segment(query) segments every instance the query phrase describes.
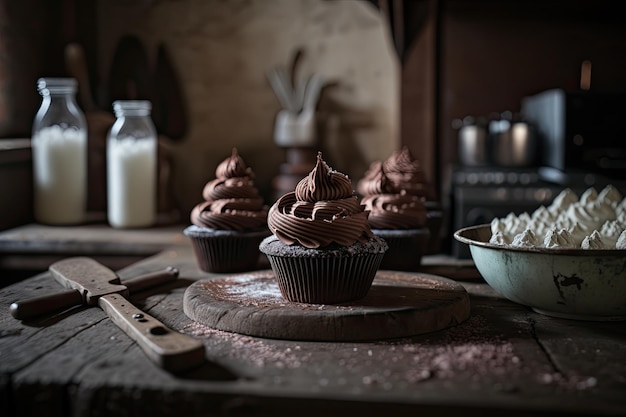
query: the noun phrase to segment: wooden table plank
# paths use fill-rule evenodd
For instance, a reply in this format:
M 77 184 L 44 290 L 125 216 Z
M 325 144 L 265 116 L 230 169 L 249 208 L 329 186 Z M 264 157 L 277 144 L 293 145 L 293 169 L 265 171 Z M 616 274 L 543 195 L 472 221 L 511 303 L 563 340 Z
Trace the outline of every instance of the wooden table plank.
M 182 313 L 182 300 L 186 284 L 217 276 L 198 271 L 189 246 L 182 245 L 124 269 L 119 274 L 124 277 L 169 266 L 181 269 L 181 284 L 159 291 L 155 289 L 135 298 L 136 304 L 168 326 L 201 339 L 206 346 L 208 365 L 181 375 L 173 375 L 158 368 L 144 356 L 142 351 L 97 308 L 75 309 L 46 322 L 20 323 L 8 315 L 8 308 L 0 309 L 0 378 L 11 381 L 0 386 L 8 403 L 1 415 L 68 415 L 71 409 L 74 415 L 183 415 L 188 416 L 213 415 L 342 415 L 358 413 L 368 416 L 391 413 L 401 415 L 563 415 L 618 415 L 626 413 L 623 348 L 626 344 L 623 323 L 602 323 L 571 321 L 541 316 L 525 307 L 504 300 L 483 283 L 463 282 L 471 297 L 472 309 L 468 321 L 445 331 L 406 339 L 355 343 L 304 342 L 264 339 L 217 331 L 193 322 Z M 46 274 L 0 289 L 0 304 L 7 306 L 16 299 L 58 289 L 58 285 Z M 588 378 L 596 378 L 596 385 L 590 385 Z

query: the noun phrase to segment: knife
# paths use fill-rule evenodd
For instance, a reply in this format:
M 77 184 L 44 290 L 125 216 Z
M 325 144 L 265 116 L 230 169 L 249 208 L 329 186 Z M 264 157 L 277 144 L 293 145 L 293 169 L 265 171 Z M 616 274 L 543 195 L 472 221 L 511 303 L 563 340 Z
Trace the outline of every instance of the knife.
M 92 302 L 88 299 L 84 299 L 83 295 L 79 289 L 71 289 L 69 290 L 33 298 L 12 303 L 10 307 L 10 313 L 15 319 L 24 320 L 56 311 L 59 311 L 86 304 L 93 305 L 97 305 L 97 298 Z M 165 284 L 174 281 L 178 278 L 179 272 L 176 268 L 169 267 L 161 271 L 151 272 L 127 279 L 123 283 L 131 294 L 150 288 Z M 122 284 L 119 278 L 110 281 L 113 284 Z
M 204 345 L 199 341 L 189 336 L 170 329 L 156 319 L 137 308 L 128 301 L 129 287 L 120 283 L 119 278 L 112 270 L 90 258 L 84 257 L 76 257 L 58 261 L 50 266 L 49 270 L 56 281 L 66 287 L 70 288 L 81 297 L 81 305 L 97 305 L 105 311 L 115 324 L 119 327 L 140 346 L 146 355 L 156 364 L 166 370 L 174 372 L 186 370 L 201 365 L 205 360 Z M 135 284 L 131 280 L 131 288 L 145 288 L 145 281 L 135 278 Z

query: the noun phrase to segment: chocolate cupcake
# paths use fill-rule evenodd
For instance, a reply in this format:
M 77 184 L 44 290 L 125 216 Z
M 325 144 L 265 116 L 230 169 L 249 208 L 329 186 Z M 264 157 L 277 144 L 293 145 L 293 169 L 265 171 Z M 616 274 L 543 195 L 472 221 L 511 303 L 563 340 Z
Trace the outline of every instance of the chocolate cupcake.
M 190 215 L 191 225 L 184 229 L 184 235 L 190 238 L 199 269 L 207 272 L 242 272 L 256 269 L 260 254 L 258 247 L 260 242 L 270 234 L 267 224 L 267 208 L 253 183 L 254 174 L 234 148 L 231 156 L 220 163 L 215 172 L 216 178 L 206 184 L 202 194 L 204 201 L 195 206 Z
M 415 174 L 414 164 L 408 163 L 407 154 L 403 151 L 394 153 L 391 158 L 383 162 L 374 162 L 358 184 L 358 190 L 363 197 L 361 202 L 370 213 L 368 220 L 373 233 L 385 239 L 388 244 L 389 248 L 382 261 L 380 268 L 384 269 L 414 271 L 421 265 L 421 260 L 428 247 L 431 233 L 427 225 L 428 219 L 424 193 L 424 185 Z M 406 172 L 401 172 L 401 166 L 405 166 Z
M 441 205 L 435 198 L 435 192 L 431 182 L 429 182 L 419 160 L 413 157 L 407 146 L 403 146 L 400 150 L 396 151 L 387 159 L 383 163 L 385 172 L 390 181 L 399 189 L 405 189 L 410 194 L 424 198 L 424 204 L 427 210 L 427 218 L 426 227 L 429 229 L 430 237 L 424 254 L 437 253 L 441 247 L 440 234 L 443 222 L 443 211 Z
M 316 304 L 334 304 L 360 299 L 368 293 L 383 256 L 388 247 L 384 240 L 374 235 L 370 229 L 367 218 L 368 214 L 358 202 L 349 177 L 330 168 L 318 153 L 316 165 L 310 173 L 298 183 L 294 192 L 289 192 L 278 199 L 270 209 L 268 215 L 268 225 L 273 235 L 264 239 L 260 245 L 261 252 L 265 253 L 276 276 L 282 296 L 289 301 Z

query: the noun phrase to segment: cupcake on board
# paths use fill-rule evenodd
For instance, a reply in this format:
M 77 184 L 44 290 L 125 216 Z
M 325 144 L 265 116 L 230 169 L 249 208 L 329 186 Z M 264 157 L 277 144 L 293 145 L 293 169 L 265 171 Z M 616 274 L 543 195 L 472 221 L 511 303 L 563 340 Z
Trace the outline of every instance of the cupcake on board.
M 368 213 L 359 202 L 348 176 L 329 167 L 318 152 L 316 164 L 310 173 L 297 184 L 295 191 L 284 194 L 270 207 L 267 223 L 272 234 L 260 243 L 260 250 L 267 256 L 278 283 L 282 296 L 289 301 L 316 304 L 334 304 L 356 300 L 366 296 L 371 286 L 382 259 L 388 247 L 385 241 L 372 233 L 368 223 Z
M 216 168 L 215 178 L 205 185 L 202 194 L 204 201 L 195 206 L 190 215 L 191 225 L 184 229 L 184 235 L 190 238 L 198 266 L 204 272 L 242 272 L 256 269 L 260 254 L 258 247 L 260 242 L 270 234 L 267 224 L 268 209 L 253 182 L 254 174 L 238 153 L 237 149 L 233 148 L 231 156 L 222 161 Z
M 424 183 L 416 173 L 405 150 L 395 153 L 386 161 L 373 163 L 358 184 L 358 191 L 363 197 L 361 201 L 366 210 L 370 211 L 368 221 L 374 234 L 383 238 L 388 243 L 389 248 L 382 261 L 380 268 L 384 269 L 413 271 L 421 265 L 421 259 L 427 248 L 431 233 L 427 226 L 428 218 L 424 192 Z
M 440 246 L 440 241 L 439 237 L 443 222 L 443 210 L 440 203 L 435 198 L 435 191 L 432 184 L 428 179 L 419 160 L 414 157 L 405 145 L 400 150 L 396 151 L 383 163 L 385 171 L 388 177 L 398 188 L 410 190 L 411 194 L 424 198 L 424 203 L 427 210 L 427 226 L 430 232 L 430 237 L 425 254 L 438 253 Z

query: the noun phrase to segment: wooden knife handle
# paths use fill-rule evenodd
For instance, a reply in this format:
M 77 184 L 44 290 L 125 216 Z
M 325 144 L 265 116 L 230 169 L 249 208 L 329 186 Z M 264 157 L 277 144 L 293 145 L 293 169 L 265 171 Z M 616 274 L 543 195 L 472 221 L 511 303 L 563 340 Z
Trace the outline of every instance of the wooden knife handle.
M 83 298 L 79 290 L 71 289 L 66 291 L 15 302 L 10 305 L 10 314 L 16 319 L 23 320 L 55 311 L 57 311 L 81 305 L 83 304 Z
M 164 369 L 173 372 L 182 371 L 196 367 L 205 362 L 205 353 L 204 346 L 200 341 L 182 333 L 170 329 L 153 317 L 141 311 L 121 295 L 117 294 L 109 294 L 99 298 L 99 305 L 109 316 L 115 324 L 119 327 L 140 346 L 147 356 L 155 363 Z

